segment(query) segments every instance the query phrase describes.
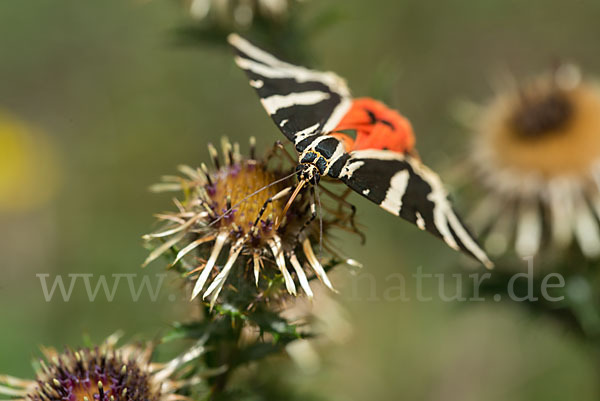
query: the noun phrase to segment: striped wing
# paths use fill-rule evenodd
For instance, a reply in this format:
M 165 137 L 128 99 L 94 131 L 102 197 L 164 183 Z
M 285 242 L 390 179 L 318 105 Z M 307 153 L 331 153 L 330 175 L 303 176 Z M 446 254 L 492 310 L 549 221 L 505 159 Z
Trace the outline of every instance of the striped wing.
M 492 263 L 454 211 L 439 176 L 414 157 L 396 152 L 381 150 L 362 150 L 352 152 L 339 177 L 351 188 L 393 214 L 401 217 L 444 240 L 452 248 L 466 252 L 482 262 L 486 267 L 491 268 Z
M 332 72 L 321 72 L 290 64 L 280 60 L 235 34 L 228 36 L 229 43 L 235 48 L 237 65 L 245 71 L 250 81 L 251 86 L 255 88 L 265 109 L 285 136 L 296 144 L 310 136 L 332 131 L 338 124 L 351 106 L 351 96 L 344 80 Z

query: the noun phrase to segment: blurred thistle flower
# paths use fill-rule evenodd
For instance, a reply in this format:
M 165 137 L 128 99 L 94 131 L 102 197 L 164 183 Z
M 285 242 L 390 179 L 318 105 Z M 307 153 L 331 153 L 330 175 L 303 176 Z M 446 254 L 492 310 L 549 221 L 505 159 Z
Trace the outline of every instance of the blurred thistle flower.
M 600 210 L 600 88 L 594 83 L 582 79 L 579 70 L 572 65 L 562 65 L 550 74 L 543 75 L 525 84 L 505 88 L 487 105 L 470 119 L 470 126 L 477 134 L 473 143 L 472 156 L 473 168 L 487 193 L 471 218 L 487 236 L 485 244 L 490 253 L 498 255 L 506 251 L 514 235 L 516 253 L 521 256 L 535 255 L 544 245 L 550 245 L 559 251 L 569 245 L 575 238 L 583 254 L 589 258 L 600 257 L 600 231 L 598 221 Z
M 43 205 L 49 201 L 55 196 L 59 184 L 60 168 L 54 145 L 49 137 L 13 116 L 0 112 L 0 212 L 16 212 L 30 210 Z
M 151 252 L 144 265 L 149 263 L 179 244 L 171 266 L 181 264 L 186 275 L 198 274 L 192 293 L 192 299 L 202 293 L 205 300 L 208 296 L 213 307 L 236 263 L 241 269 L 236 274 L 236 282 L 252 282 L 259 290 L 259 298 L 278 297 L 279 293 L 273 290 L 273 284 L 280 276 L 289 294 L 296 295 L 297 291 L 294 275 L 309 299 L 313 295 L 305 269 L 315 274 L 324 285 L 333 291 L 333 287 L 323 266 L 315 254 L 312 244 L 319 243 L 333 257 L 333 262 L 341 260 L 331 246 L 327 231 L 334 226 L 356 233 L 352 219 L 353 213 L 345 212 L 344 205 L 349 208 L 344 196 L 339 196 L 321 187 L 319 189 L 337 203 L 337 210 L 323 203 L 321 208 L 329 213 L 318 221 L 311 218 L 314 205 L 310 198 L 315 196 L 314 188 L 301 192 L 285 213 L 285 207 L 295 181 L 295 163 L 287 162 L 285 158 L 277 153 L 286 151 L 276 147 L 263 159 L 256 159 L 254 141 L 251 137 L 251 149 L 249 158 L 242 158 L 237 142 L 233 145 L 224 138 L 222 145 L 224 162 L 222 163 L 215 148 L 208 145 L 214 168 L 210 169 L 204 164 L 197 170 L 184 165 L 179 169 L 186 177 L 165 177 L 165 182 L 152 187 L 155 191 L 174 190 L 184 192 L 184 201 L 175 200 L 178 211 L 174 213 L 164 213 L 156 216 L 167 225 L 158 232 L 144 236 L 147 241 L 163 240 L 164 242 Z M 219 257 L 225 248 L 229 248 L 224 264 L 219 264 Z M 258 286 L 261 273 L 266 280 L 267 287 Z M 269 162 L 279 160 L 278 167 L 271 167 Z M 347 259 L 346 264 L 357 265 L 355 261 Z M 195 249 L 199 251 L 196 257 L 190 257 Z M 288 263 L 293 267 L 293 273 L 288 268 Z
M 228 29 L 240 28 L 245 29 L 250 27 L 253 23 L 255 19 L 260 18 L 267 21 L 278 23 L 284 22 L 293 3 L 300 0 L 186 0 L 190 14 L 193 18 L 202 21 L 209 21 L 215 23 L 218 27 Z
M 0 394 L 11 396 L 14 400 L 33 401 L 52 401 L 56 400 L 71 401 L 179 401 L 190 399 L 176 392 L 180 389 L 194 385 L 200 381 L 200 377 L 187 375 L 185 379 L 179 378 L 189 373 L 180 367 L 204 353 L 203 341 L 199 342 L 184 354 L 168 363 L 160 364 L 151 362 L 152 346 L 125 345 L 117 348 L 118 335 L 112 335 L 100 346 L 93 348 L 84 348 L 76 350 L 66 349 L 62 354 L 51 348 L 42 348 L 46 360 L 40 360 L 35 380 L 26 380 L 0 374 Z

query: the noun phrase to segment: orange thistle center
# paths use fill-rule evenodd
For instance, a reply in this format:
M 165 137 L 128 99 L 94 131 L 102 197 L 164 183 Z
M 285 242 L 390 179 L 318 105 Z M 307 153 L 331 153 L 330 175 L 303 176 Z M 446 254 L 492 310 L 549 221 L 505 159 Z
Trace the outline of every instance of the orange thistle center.
M 265 207 L 261 220 L 257 222 L 256 228 L 262 231 L 263 236 L 266 240 L 272 236 L 272 223 L 275 217 L 281 215 L 286 199 L 279 199 L 267 202 L 271 198 L 286 187 L 285 182 L 272 185 L 279 177 L 269 171 L 260 163 L 244 161 L 243 163 L 223 167 L 213 176 L 214 184 L 208 188 L 208 194 L 213 203 L 214 210 L 218 216 L 227 213 L 221 224 L 236 227 L 241 235 L 245 234 L 254 226 L 256 219 L 261 213 L 261 209 Z
M 545 134 L 557 133 L 567 125 L 573 114 L 573 105 L 565 92 L 556 90 L 549 93 L 538 96 L 523 93 L 521 97 L 521 108 L 515 111 L 512 121 L 514 128 L 518 134 L 524 138 L 536 138 Z
M 535 172 L 546 178 L 566 174 L 588 173 L 589 169 L 600 157 L 600 113 L 600 93 L 595 87 L 583 84 L 571 89 L 565 90 L 540 84 L 536 86 L 524 88 L 520 95 L 500 96 L 488 110 L 482 121 L 482 131 L 486 133 L 483 139 L 500 165 L 519 171 Z

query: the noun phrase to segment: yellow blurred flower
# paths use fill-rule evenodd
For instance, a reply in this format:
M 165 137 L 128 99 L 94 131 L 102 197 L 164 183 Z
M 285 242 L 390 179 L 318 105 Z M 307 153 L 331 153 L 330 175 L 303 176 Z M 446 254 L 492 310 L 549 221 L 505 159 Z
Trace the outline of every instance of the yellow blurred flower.
M 0 111 L 0 213 L 21 212 L 37 208 L 45 204 L 53 198 L 57 191 L 59 184 L 60 169 L 55 147 L 49 137 L 14 117 Z

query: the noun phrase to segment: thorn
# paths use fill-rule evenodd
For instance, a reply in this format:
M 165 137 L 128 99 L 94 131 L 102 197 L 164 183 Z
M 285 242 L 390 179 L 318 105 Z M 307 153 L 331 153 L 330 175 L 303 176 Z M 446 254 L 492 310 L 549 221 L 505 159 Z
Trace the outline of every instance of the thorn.
M 251 136 L 249 140 L 250 148 L 250 159 L 255 160 L 256 160 L 256 138 L 253 136 Z
M 48 393 L 52 396 L 57 397 L 55 398 L 60 398 L 60 396 L 58 392 L 48 383 L 44 383 L 44 387 Z
M 234 164 L 239 164 L 241 161 L 241 156 L 239 144 L 240 143 L 236 142 L 233 145 L 233 160 Z
M 354 259 L 349 258 L 345 260 L 345 263 L 350 266 L 358 268 L 363 268 L 363 264 Z
M 209 171 L 205 163 L 201 163 L 201 168 L 204 174 L 205 174 L 209 185 L 212 186 L 213 184 L 212 180 L 210 176 Z
M 225 160 L 225 164 L 230 167 L 232 160 L 232 146 L 228 138 L 227 137 L 223 137 L 221 141 L 221 144 Z
M 212 143 L 209 143 L 208 146 L 209 153 L 213 163 L 213 164 L 217 170 L 218 169 L 220 168 L 220 164 L 217 150 L 216 149 Z
M 104 392 L 103 385 L 102 381 L 98 381 L 97 386 L 98 386 L 99 394 L 99 400 L 102 401 L 104 400 Z

